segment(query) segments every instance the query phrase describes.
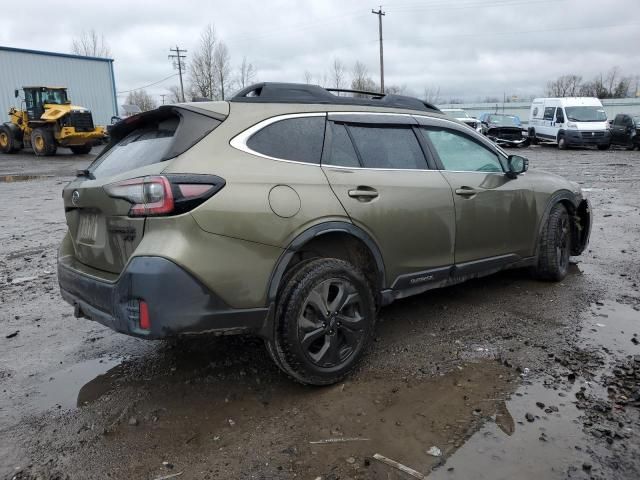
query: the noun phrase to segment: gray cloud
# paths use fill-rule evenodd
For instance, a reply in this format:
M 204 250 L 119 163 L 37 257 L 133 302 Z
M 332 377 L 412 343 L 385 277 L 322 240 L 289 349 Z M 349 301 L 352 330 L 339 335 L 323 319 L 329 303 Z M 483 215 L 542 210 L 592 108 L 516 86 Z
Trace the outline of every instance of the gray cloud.
M 390 1 L 382 7 L 387 13 L 384 20 L 386 84 L 403 85 L 418 95 L 426 87 L 439 88 L 444 97 L 461 97 L 471 100 L 489 95 L 516 94 L 521 96 L 542 93 L 548 80 L 566 73 L 577 73 L 588 79 L 617 65 L 626 75 L 640 75 L 639 39 L 640 11 L 636 0 L 460 0 L 454 3 L 443 0 L 415 1 Z M 124 91 L 157 81 L 174 73 L 167 57 L 169 47 L 176 44 L 193 52 L 203 28 L 209 23 L 215 24 L 219 36 L 228 44 L 234 64 L 238 65 L 244 55 L 257 67 L 259 80 L 284 81 L 303 81 L 305 69 L 321 79 L 336 56 L 349 66 L 358 60 L 366 64 L 373 79 L 378 79 L 377 17 L 370 13 L 373 4 L 355 0 L 302 2 L 292 0 L 262 1 L 217 1 L 195 0 L 179 4 L 162 0 L 139 2 L 118 0 L 91 3 L 90 8 L 80 9 L 77 2 L 31 0 L 28 9 L 14 2 L 8 4 L 0 21 L 0 45 L 55 51 L 69 51 L 72 38 L 85 29 L 93 28 L 104 34 L 115 59 L 117 90 Z M 147 90 L 153 94 L 165 93 L 168 87 L 177 83 L 176 77 Z

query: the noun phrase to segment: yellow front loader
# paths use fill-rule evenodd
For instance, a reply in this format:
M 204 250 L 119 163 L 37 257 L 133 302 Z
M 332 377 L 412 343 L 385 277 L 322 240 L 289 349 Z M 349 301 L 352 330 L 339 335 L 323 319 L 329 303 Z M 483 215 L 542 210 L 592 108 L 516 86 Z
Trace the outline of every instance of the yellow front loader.
M 55 154 L 58 147 L 70 148 L 74 154 L 86 154 L 90 152 L 93 146 L 102 143 L 106 137 L 106 131 L 104 127 L 94 125 L 91 112 L 83 107 L 72 105 L 67 96 L 67 88 L 35 86 L 36 87 L 23 87 L 24 95 L 24 108 L 19 109 L 12 107 L 9 112 L 9 121 L 0 125 L 0 153 L 14 153 L 26 147 L 31 147 L 36 155 L 41 156 Z M 19 91 L 15 90 L 15 97 L 19 98 Z

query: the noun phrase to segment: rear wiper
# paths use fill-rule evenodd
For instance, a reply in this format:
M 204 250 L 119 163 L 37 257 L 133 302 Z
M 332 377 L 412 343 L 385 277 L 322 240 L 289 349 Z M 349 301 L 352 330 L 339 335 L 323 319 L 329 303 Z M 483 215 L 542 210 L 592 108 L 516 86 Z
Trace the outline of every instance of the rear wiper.
M 89 169 L 82 169 L 76 171 L 76 177 L 85 177 L 89 179 L 94 179 L 93 175 L 92 174 Z

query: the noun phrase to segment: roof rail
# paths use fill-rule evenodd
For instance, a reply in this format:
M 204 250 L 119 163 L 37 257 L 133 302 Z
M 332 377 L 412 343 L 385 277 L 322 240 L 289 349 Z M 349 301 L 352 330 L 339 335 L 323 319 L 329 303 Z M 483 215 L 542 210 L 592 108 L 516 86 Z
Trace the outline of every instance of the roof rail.
M 436 106 L 414 97 L 356 90 L 325 88 L 315 85 L 288 83 L 264 82 L 246 87 L 235 94 L 229 101 L 233 102 L 256 103 L 291 103 L 312 104 L 357 105 L 405 109 L 423 111 L 441 112 Z M 330 92 L 349 93 L 368 96 L 371 98 L 338 96 Z

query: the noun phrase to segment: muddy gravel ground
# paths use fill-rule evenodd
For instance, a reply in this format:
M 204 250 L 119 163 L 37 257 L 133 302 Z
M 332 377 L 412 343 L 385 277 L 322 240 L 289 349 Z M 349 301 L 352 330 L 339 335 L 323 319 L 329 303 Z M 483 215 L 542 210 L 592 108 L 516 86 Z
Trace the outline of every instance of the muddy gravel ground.
M 532 168 L 554 172 L 581 183 L 591 198 L 595 216 L 590 248 L 572 264 L 570 276 L 558 284 L 533 281 L 525 271 L 512 271 L 397 302 L 381 311 L 374 347 L 355 375 L 341 384 L 325 388 L 307 388 L 289 381 L 271 364 L 259 339 L 236 337 L 183 339 L 178 341 L 149 342 L 120 335 L 87 320 L 77 320 L 59 295 L 56 278 L 56 249 L 66 230 L 60 192 L 76 169 L 85 167 L 93 157 L 65 155 L 40 160 L 26 153 L 0 159 L 0 478 L 33 479 L 247 479 L 489 479 L 640 478 L 640 284 L 640 152 L 581 150 L 564 151 L 538 146 L 521 151 L 530 158 Z M 373 457 L 377 453 L 422 473 L 412 476 Z

